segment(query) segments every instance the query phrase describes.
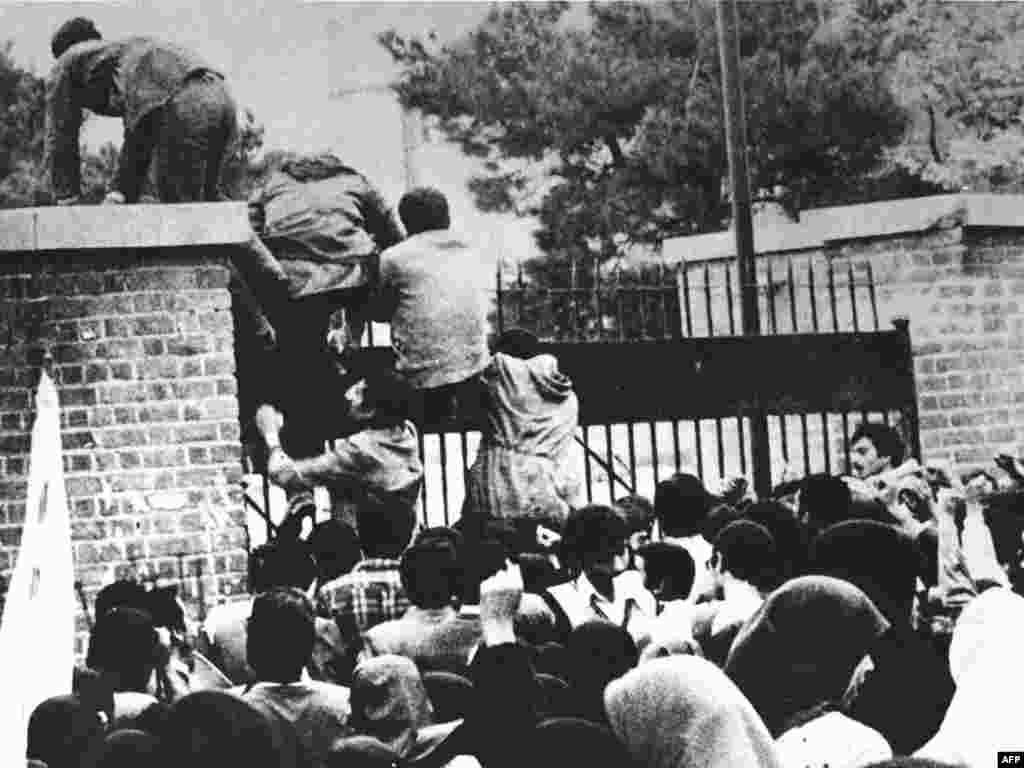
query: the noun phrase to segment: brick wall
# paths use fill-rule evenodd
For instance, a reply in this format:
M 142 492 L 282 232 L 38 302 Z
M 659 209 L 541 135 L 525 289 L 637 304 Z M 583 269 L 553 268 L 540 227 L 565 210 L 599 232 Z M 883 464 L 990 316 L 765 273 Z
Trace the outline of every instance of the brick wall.
M 0 311 L 0 574 L 14 567 L 24 514 L 33 401 L 40 353 L 47 349 L 60 396 L 63 449 L 77 577 L 89 595 L 122 574 L 154 575 L 175 583 L 184 570 L 183 597 L 196 608 L 201 566 L 206 603 L 244 588 L 246 538 L 240 492 L 241 464 L 231 302 L 226 268 L 229 245 L 186 245 L 182 242 L 218 240 L 201 226 L 204 221 L 215 231 L 226 226 L 193 206 L 171 206 L 141 222 L 131 218 L 121 237 L 129 245 L 141 242 L 150 247 L 92 247 L 87 232 L 71 230 L 73 242 L 29 243 L 0 248 Z M 220 239 L 237 241 L 242 223 L 231 206 L 233 236 Z M 126 219 L 107 221 L 107 240 L 111 231 Z
M 958 470 L 989 466 L 997 452 L 1024 453 L 1024 196 L 962 195 L 825 209 L 801 213 L 800 222 L 754 222 L 760 283 L 764 287 L 770 270 L 778 333 L 794 332 L 787 272 L 791 262 L 796 268 L 796 331 L 812 331 L 811 306 L 815 307 L 821 332 L 854 330 L 854 304 L 860 330 L 873 328 L 868 278 L 873 275 L 879 323 L 885 329 L 897 315 L 909 318 L 914 351 L 923 457 L 951 461 Z M 705 236 L 678 239 L 666 244 L 666 257 L 685 263 L 697 292 L 705 264 L 722 271 L 733 250 L 731 232 Z M 830 265 L 834 277 L 837 324 L 833 325 L 827 275 Z M 761 307 L 763 328 L 770 330 L 770 304 L 763 297 Z M 725 316 L 720 296 L 713 307 L 718 317 Z M 815 301 L 810 301 L 808 282 L 813 282 Z M 851 275 L 856 289 L 848 290 Z

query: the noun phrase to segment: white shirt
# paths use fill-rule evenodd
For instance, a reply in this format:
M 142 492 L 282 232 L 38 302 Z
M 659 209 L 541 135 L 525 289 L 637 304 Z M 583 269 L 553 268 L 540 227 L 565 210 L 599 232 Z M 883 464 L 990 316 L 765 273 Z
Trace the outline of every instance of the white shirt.
M 609 600 L 597 590 L 584 573 L 571 581 L 552 587 L 548 590 L 565 613 L 573 628 L 593 619 L 602 619 L 626 628 L 634 637 L 647 633 L 647 624 L 656 617 L 657 607 L 655 597 L 642 585 L 642 575 L 635 571 L 627 571 L 613 578 L 614 600 Z
M 858 768 L 893 757 L 891 747 L 882 735 L 873 729 L 838 712 L 830 712 L 803 725 L 788 731 L 776 740 L 777 751 L 784 768 Z

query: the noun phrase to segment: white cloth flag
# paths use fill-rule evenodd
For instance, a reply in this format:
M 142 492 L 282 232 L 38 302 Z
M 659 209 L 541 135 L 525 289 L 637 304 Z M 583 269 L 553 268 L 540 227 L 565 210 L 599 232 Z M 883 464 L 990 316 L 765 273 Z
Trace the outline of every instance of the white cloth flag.
M 64 483 L 58 393 L 50 376 L 43 371 L 36 396 L 36 417 L 32 433 L 26 514 L 21 543 L 0 626 L 0 680 L 4 681 L 0 704 L 0 766 L 25 766 L 27 721 L 35 707 L 47 698 L 71 693 L 74 658 L 75 608 L 70 522 Z

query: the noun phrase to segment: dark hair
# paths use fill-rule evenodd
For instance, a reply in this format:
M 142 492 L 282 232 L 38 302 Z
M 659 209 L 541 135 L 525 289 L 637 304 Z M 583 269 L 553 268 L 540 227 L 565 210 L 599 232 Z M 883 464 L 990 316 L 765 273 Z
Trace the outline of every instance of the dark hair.
M 163 627 L 182 632 L 186 630 L 185 614 L 181 604 L 178 600 L 178 585 L 170 585 L 165 587 L 157 587 L 146 593 L 146 605 L 156 627 Z
M 763 591 L 769 590 L 779 583 L 779 558 L 775 541 L 769 530 L 764 526 L 749 520 L 738 520 L 724 527 L 713 542 L 713 550 L 721 559 L 723 570 Z
M 540 342 L 538 337 L 533 333 L 521 328 L 512 328 L 502 332 L 496 341 L 494 347 L 495 353 L 499 353 L 520 359 L 529 359 L 538 355 Z
M 309 663 L 316 639 L 314 610 L 311 601 L 301 590 L 289 587 L 278 587 L 256 596 L 248 624 L 246 653 L 248 663 L 260 680 L 286 683 L 298 680 L 304 667 Z
M 684 547 L 667 542 L 651 542 L 639 548 L 637 554 L 644 559 L 644 581 L 647 588 L 655 593 L 663 600 L 684 599 L 691 593 L 696 577 L 696 565 L 691 554 Z
M 905 456 L 905 446 L 902 438 L 896 429 L 886 424 L 862 422 L 856 429 L 850 439 L 851 446 L 863 438 L 869 440 L 873 445 L 879 457 L 889 457 L 892 465 L 897 466 L 903 463 Z
M 256 548 L 249 554 L 249 591 L 254 594 L 278 587 L 293 587 L 304 590 L 310 587 L 316 575 L 316 567 L 313 558 L 304 542 L 298 541 L 274 541 Z
M 464 603 L 472 605 L 479 603 L 480 597 L 480 586 L 482 582 L 502 570 L 505 566 L 507 550 L 504 544 L 494 539 L 484 539 L 466 543 L 460 556 L 460 562 L 462 578 L 462 599 Z
M 457 554 L 463 545 L 463 537 L 460 532 L 451 527 L 441 526 L 433 526 L 422 530 L 418 532 L 414 540 L 414 545 L 430 542 L 439 541 L 449 543 L 455 550 Z
M 329 519 L 314 526 L 307 543 L 316 565 L 318 583 L 323 584 L 333 580 L 350 571 L 361 560 L 361 552 L 359 540 L 355 530 L 351 525 L 336 519 Z
M 159 651 L 159 641 L 151 614 L 138 609 L 127 607 L 115 607 L 98 618 L 90 635 L 86 664 L 95 670 L 113 675 L 118 681 L 120 690 L 143 690 L 158 659 Z
M 442 193 L 435 189 L 427 187 L 421 187 L 411 190 L 401 197 L 398 207 L 399 215 L 407 234 L 411 236 L 425 231 L 449 229 L 450 225 L 450 217 L 447 199 Z
M 711 504 L 711 498 L 698 477 L 684 473 L 677 473 L 670 478 L 659 483 L 656 487 L 654 503 L 655 513 L 663 534 L 675 537 L 680 536 L 690 536 L 698 534 Z
M 408 504 L 395 494 L 380 494 L 376 496 L 363 495 L 357 502 L 356 515 L 360 544 L 365 557 L 372 558 L 397 559 L 409 544 L 416 526 L 415 512 Z
M 740 519 L 743 519 L 744 515 L 742 511 L 728 504 L 717 504 L 710 509 L 701 527 L 701 533 L 708 542 L 712 542 L 721 530 L 730 523 Z
M 408 419 L 414 395 L 413 390 L 404 378 L 394 371 L 381 368 L 373 368 L 365 372 L 363 379 L 366 385 L 364 396 L 365 405 L 374 409 L 372 425 L 377 428 L 389 428 L 402 425 Z
M 66 695 L 47 699 L 36 706 L 28 719 L 26 757 L 44 761 L 49 768 L 79 768 L 83 756 L 102 743 L 104 732 L 103 726 L 96 710 L 83 703 L 78 697 Z M 15 695 L 12 691 L 6 695 Z
M 538 553 L 521 553 L 518 558 L 524 585 L 524 591 L 540 594 L 546 589 L 559 583 L 561 580 L 555 567 L 546 555 Z
M 456 550 L 451 544 L 437 540 L 412 545 L 402 556 L 400 570 L 402 584 L 410 600 L 415 606 L 426 609 L 436 609 L 450 604 L 452 599 L 458 595 L 460 590 L 461 574 Z
M 145 588 L 138 581 L 127 579 L 120 579 L 102 588 L 96 595 L 94 609 L 96 622 L 105 614 L 116 607 L 129 607 L 141 610 L 147 610 L 147 603 L 148 597 Z
M 624 547 L 629 535 L 629 531 L 621 515 L 609 506 L 592 504 L 570 511 L 562 536 L 561 554 L 568 569 L 575 574 L 585 569 L 592 563 L 604 562 L 619 553 Z
M 650 532 L 655 521 L 655 513 L 653 503 L 644 496 L 637 494 L 632 494 L 616 499 L 613 503 L 613 508 L 622 515 L 627 525 L 630 534 L 644 532 Z
M 809 543 L 806 530 L 790 509 L 776 501 L 761 501 L 747 507 L 745 518 L 762 525 L 768 530 L 774 540 L 779 559 L 781 581 L 804 574 L 807 563 Z
M 84 17 L 75 17 L 63 23 L 54 34 L 51 40 L 51 50 L 55 59 L 61 57 L 66 50 L 76 44 L 91 40 L 102 40 L 101 36 L 93 21 Z
M 801 483 L 798 507 L 800 518 L 818 530 L 850 518 L 852 494 L 848 485 L 841 478 L 825 474 L 808 475 Z

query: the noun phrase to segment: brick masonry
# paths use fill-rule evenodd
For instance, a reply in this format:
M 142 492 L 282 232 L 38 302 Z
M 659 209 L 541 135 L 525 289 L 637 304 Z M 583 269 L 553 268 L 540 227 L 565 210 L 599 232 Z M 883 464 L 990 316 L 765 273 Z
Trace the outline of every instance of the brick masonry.
M 812 271 L 818 327 L 824 331 L 854 329 L 854 305 L 860 330 L 873 328 L 870 298 L 864 286 L 873 275 L 881 327 L 897 316 L 909 317 L 914 353 L 923 458 L 950 461 L 958 471 L 990 466 L 996 452 L 1024 454 L 1024 196 L 963 195 L 938 197 L 803 212 L 799 224 L 774 218 L 754 224 L 761 286 L 772 284 L 779 333 L 793 332 L 787 274 L 790 262 L 797 266 L 796 330 L 812 331 L 808 273 Z M 722 271 L 732 250 L 731 232 L 677 239 L 666 244 L 666 257 L 684 262 L 691 275 L 701 275 L 705 265 Z M 833 327 L 827 283 L 830 267 L 835 279 L 836 323 Z M 762 298 L 762 323 L 770 325 L 770 305 Z M 717 316 L 724 317 L 725 305 L 714 308 Z M 855 291 L 847 290 L 852 275 Z
M 228 257 L 242 230 L 237 211 L 225 245 L 179 245 L 181 238 L 196 238 L 195 223 L 210 214 L 172 206 L 155 220 L 165 229 L 152 236 L 177 247 L 113 248 L 109 229 L 102 248 L 91 248 L 87 238 L 74 251 L 25 248 L 0 252 L 0 484 L 0 574 L 8 575 L 15 562 L 24 514 L 33 403 L 41 351 L 48 349 L 61 399 L 62 438 L 76 572 L 88 597 L 117 576 L 133 573 L 176 581 L 184 570 L 183 597 L 196 608 L 201 567 L 206 602 L 244 590 L 246 536 L 240 491 L 241 457 Z

